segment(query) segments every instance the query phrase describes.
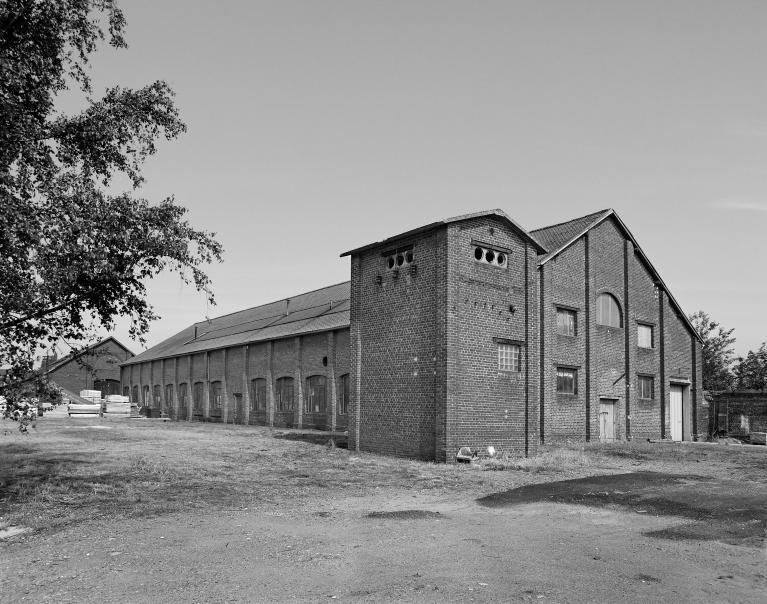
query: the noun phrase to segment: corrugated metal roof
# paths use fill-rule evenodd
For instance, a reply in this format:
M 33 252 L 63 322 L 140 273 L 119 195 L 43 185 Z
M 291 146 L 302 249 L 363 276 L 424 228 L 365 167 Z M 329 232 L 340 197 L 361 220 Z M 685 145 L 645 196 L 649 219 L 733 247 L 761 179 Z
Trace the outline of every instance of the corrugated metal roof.
M 122 366 L 159 359 L 233 346 L 347 327 L 350 325 L 350 282 L 344 282 L 282 300 L 196 323 L 126 362 Z

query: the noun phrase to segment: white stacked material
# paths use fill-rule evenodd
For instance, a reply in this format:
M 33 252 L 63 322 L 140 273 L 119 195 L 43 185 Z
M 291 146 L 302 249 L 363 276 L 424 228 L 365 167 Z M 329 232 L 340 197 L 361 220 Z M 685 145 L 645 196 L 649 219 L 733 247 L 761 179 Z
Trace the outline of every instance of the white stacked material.
M 97 398 L 101 399 L 101 391 L 95 390 L 81 390 L 79 394 L 80 397 L 88 399 Z
M 100 404 L 80 404 L 70 403 L 68 406 L 68 411 L 69 415 L 82 414 L 94 414 L 99 415 L 101 408 Z
M 128 402 L 111 402 L 107 401 L 105 405 L 105 412 L 110 415 L 117 414 L 126 415 L 130 415 L 131 408 L 131 404 Z
M 114 403 L 129 403 L 129 397 L 121 395 L 107 395 L 105 399 L 107 403 L 113 402 Z

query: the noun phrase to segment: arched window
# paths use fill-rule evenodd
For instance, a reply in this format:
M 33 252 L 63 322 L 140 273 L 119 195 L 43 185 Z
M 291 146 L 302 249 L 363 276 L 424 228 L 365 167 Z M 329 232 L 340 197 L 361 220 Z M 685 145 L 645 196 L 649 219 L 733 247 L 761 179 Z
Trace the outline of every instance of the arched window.
M 309 413 L 324 413 L 326 409 L 326 380 L 325 376 L 317 375 L 308 377 L 306 381 L 307 385 L 307 394 L 304 400 L 304 412 Z
M 193 408 L 195 413 L 202 413 L 203 409 L 203 400 L 204 384 L 201 382 L 197 382 L 193 384 L 193 390 L 192 394 L 193 400 Z
M 150 387 L 148 385 L 143 387 L 143 406 L 151 407 Z
M 597 301 L 597 324 L 613 327 L 622 327 L 622 317 L 620 307 L 615 297 L 607 293 L 599 294 Z
M 251 380 L 250 391 L 250 409 L 256 411 L 265 411 L 267 407 L 266 394 L 266 380 L 262 378 L 258 378 Z
M 349 397 L 350 393 L 350 383 L 349 374 L 345 374 L 339 377 L 339 391 L 338 408 L 337 413 L 341 415 L 347 415 L 350 401 Z
M 174 390 L 173 384 L 166 384 L 165 391 L 165 406 L 169 408 L 173 407 L 173 388 Z
M 136 405 L 139 405 L 140 401 L 139 400 L 139 388 L 136 384 L 132 388 L 131 402 Z
M 181 383 L 178 387 L 178 395 L 179 405 L 180 409 L 186 409 L 187 403 L 187 383 Z
M 222 385 L 221 381 L 215 381 L 210 384 L 210 410 L 220 410 L 222 407 Z
M 294 382 L 293 378 L 287 377 L 283 377 L 276 380 L 276 395 L 275 395 L 278 411 L 293 411 L 294 395 Z
M 153 390 L 153 401 L 151 406 L 154 408 L 161 408 L 161 398 L 162 390 L 160 385 L 154 385 Z

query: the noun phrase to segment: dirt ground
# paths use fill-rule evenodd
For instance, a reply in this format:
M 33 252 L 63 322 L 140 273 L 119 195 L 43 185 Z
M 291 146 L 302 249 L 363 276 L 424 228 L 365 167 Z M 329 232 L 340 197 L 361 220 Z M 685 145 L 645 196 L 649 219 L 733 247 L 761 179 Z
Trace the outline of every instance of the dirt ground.
M 13 432 L 13 424 L 0 424 L 0 532 L 16 526 L 27 531 L 0 541 L 0 602 L 323 602 L 333 600 L 369 602 L 601 602 L 668 601 L 763 602 L 767 586 L 767 448 L 708 445 L 638 443 L 545 451 L 539 459 L 506 465 L 523 468 L 488 471 L 477 465 L 440 465 L 378 456 L 274 437 L 267 428 L 168 423 L 154 421 L 45 417 L 28 438 Z

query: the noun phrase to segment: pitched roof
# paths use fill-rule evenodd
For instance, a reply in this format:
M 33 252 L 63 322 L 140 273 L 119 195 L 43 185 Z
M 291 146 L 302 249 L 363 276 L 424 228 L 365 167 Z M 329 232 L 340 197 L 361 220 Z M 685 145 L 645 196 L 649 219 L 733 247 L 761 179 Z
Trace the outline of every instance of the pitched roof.
M 628 228 L 613 209 L 607 209 L 566 222 L 542 228 L 532 231 L 540 240 L 549 243 L 549 253 L 539 257 L 539 266 L 543 266 L 546 262 L 566 249 L 587 232 L 609 217 L 613 217 L 621 229 L 632 243 L 638 255 L 656 282 L 658 282 L 668 298 L 670 303 L 682 318 L 691 332 L 699 341 L 703 340 L 695 328 L 646 255 Z
M 133 356 L 134 353 L 113 336 L 108 336 L 100 341 L 84 348 L 70 353 L 54 361 L 50 362 L 47 366 L 43 365 L 40 369 L 45 373 L 49 373 L 57 369 L 76 358 L 85 354 L 89 351 L 100 347 L 111 340 L 117 345 Z
M 350 326 L 350 282 L 347 281 L 285 299 L 196 323 L 147 350 L 121 364 L 126 365 L 210 350 L 342 328 Z
M 534 245 L 541 254 L 547 251 L 538 239 L 512 219 L 502 209 L 494 209 L 456 216 L 435 222 L 404 232 L 377 242 L 365 245 L 343 253 L 339 256 L 343 257 L 359 253 L 378 246 L 392 244 L 397 241 L 453 223 L 486 216 L 494 216 L 500 218 L 504 221 L 526 240 Z
M 530 231 L 550 252 L 539 260 L 544 263 L 550 257 L 554 255 L 566 247 L 568 243 L 575 240 L 602 220 L 612 213 L 612 210 L 606 209 L 564 222 Z

